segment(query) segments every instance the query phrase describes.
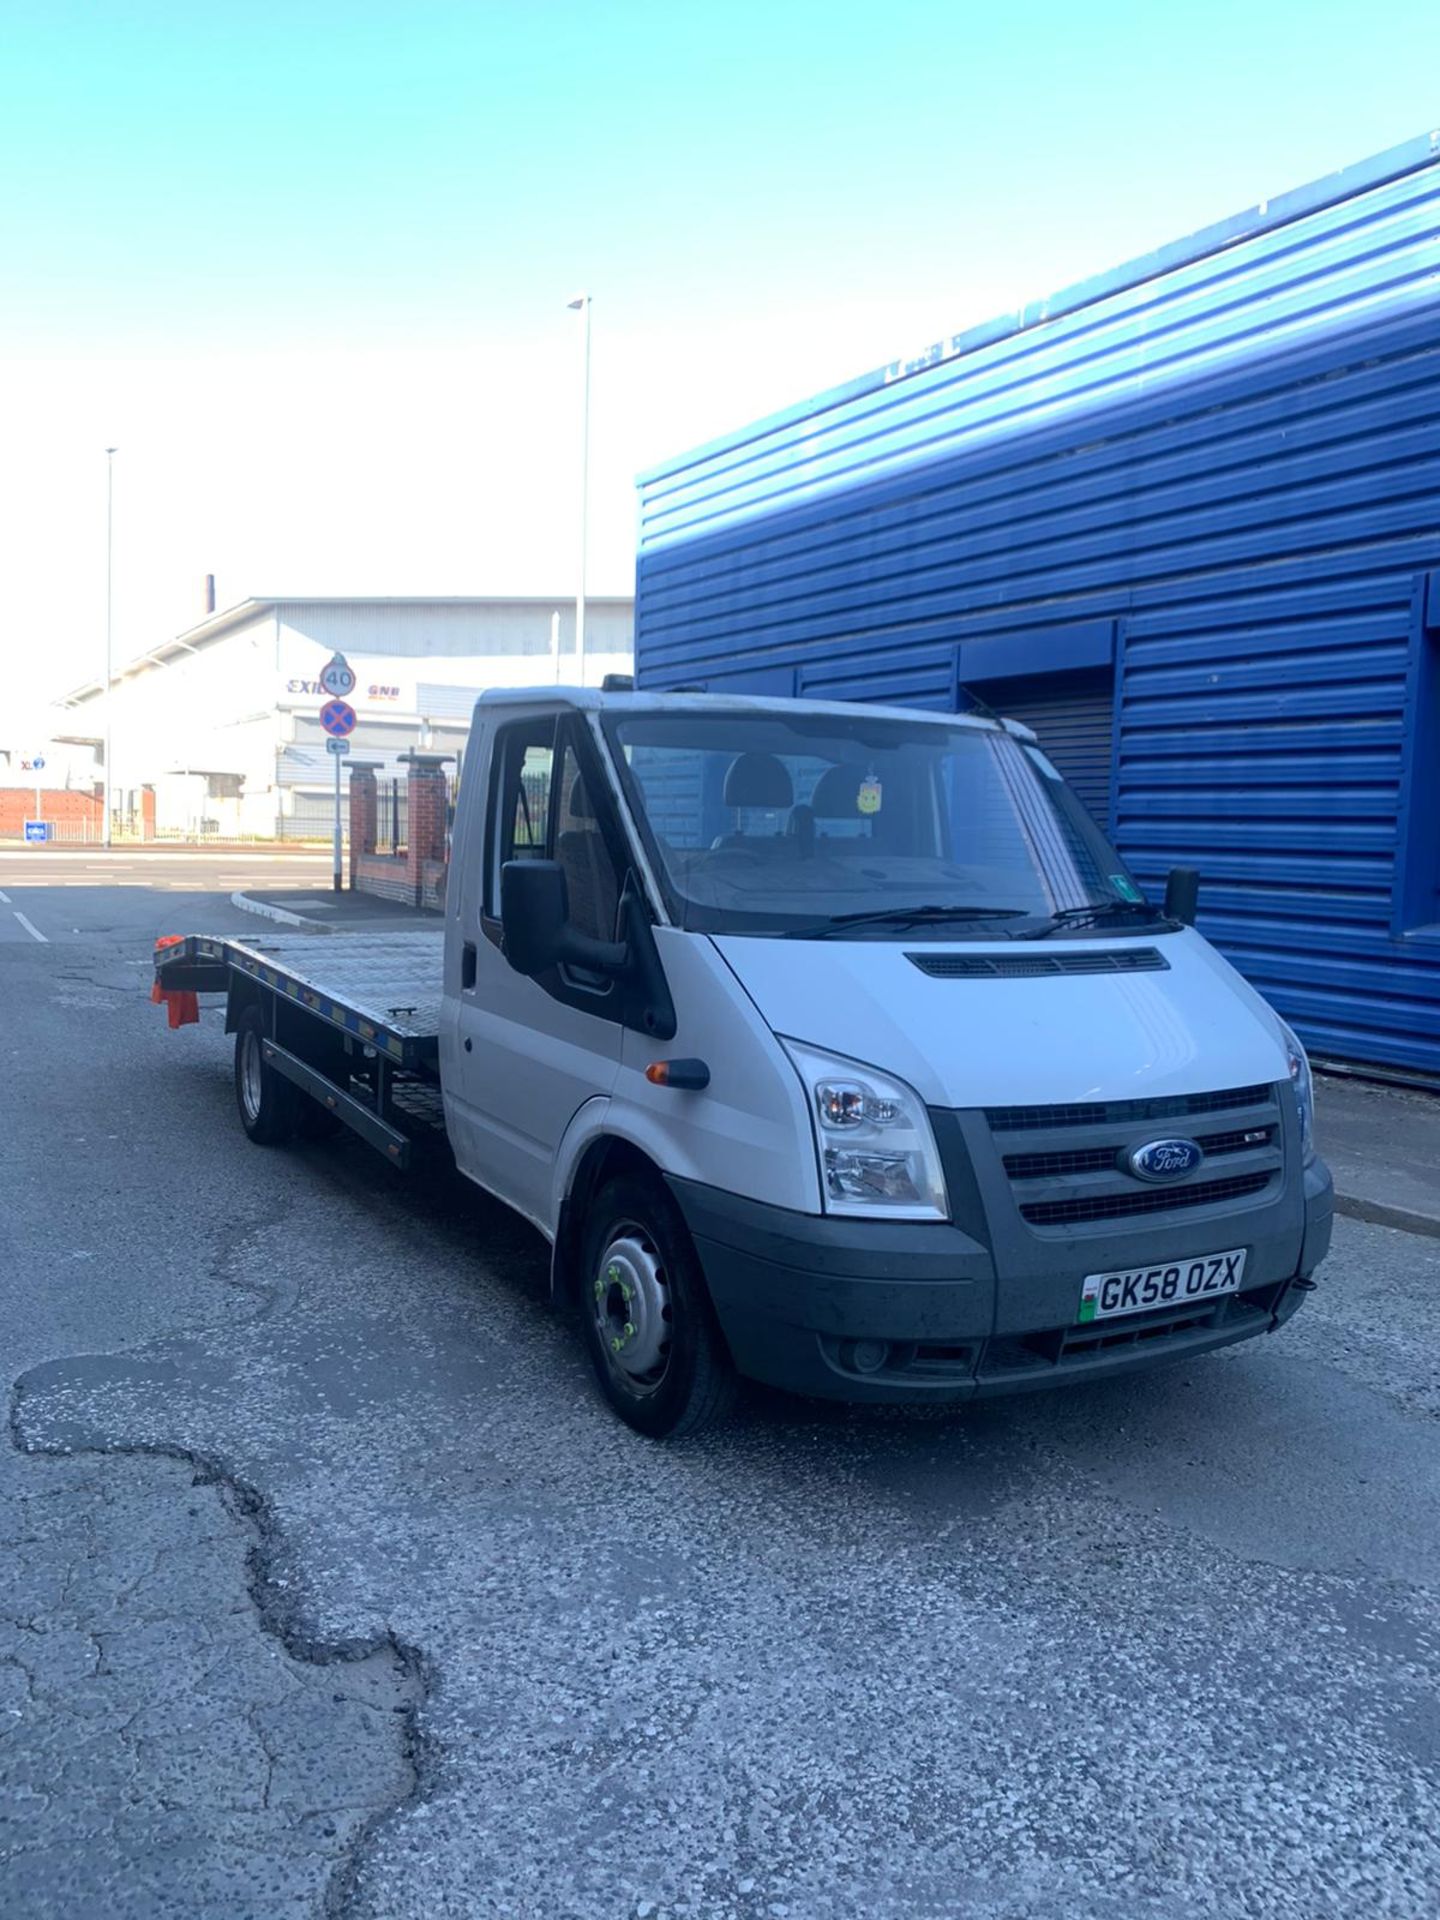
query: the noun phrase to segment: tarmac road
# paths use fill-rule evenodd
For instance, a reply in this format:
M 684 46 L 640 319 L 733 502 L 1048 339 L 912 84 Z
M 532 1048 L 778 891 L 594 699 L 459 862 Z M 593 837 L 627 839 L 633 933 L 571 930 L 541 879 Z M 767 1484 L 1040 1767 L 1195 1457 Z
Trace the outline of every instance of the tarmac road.
M 133 900 L 131 894 L 183 896 L 168 903 L 174 911 L 208 904 L 217 893 L 226 901 L 233 892 L 256 887 L 313 887 L 320 898 L 332 887 L 333 856 L 329 850 L 298 849 L 281 853 L 259 847 L 218 850 L 119 848 L 108 854 L 98 847 L 58 851 L 38 847 L 22 850 L 0 850 L 0 943 L 24 938 L 42 942 L 79 935 L 95 937 L 98 916 L 121 925 L 147 926 L 157 910 L 155 899 Z
M 755 1397 L 730 1432 L 671 1450 L 632 1437 L 593 1398 L 576 1340 L 541 1306 L 543 1248 L 517 1218 L 437 1173 L 405 1184 L 356 1144 L 257 1151 L 238 1130 L 218 1017 L 172 1034 L 146 996 L 152 937 L 189 926 L 255 928 L 225 897 L 138 886 L 29 887 L 0 862 L 0 1085 L 5 1103 L 0 1324 L 14 1444 L 0 1452 L 0 1908 L 9 1916 L 576 1916 L 1163 1920 L 1208 1916 L 1429 1916 L 1440 1879 L 1440 1367 L 1440 1242 L 1344 1220 L 1320 1290 L 1281 1334 L 1138 1382 L 997 1403 L 925 1420 Z

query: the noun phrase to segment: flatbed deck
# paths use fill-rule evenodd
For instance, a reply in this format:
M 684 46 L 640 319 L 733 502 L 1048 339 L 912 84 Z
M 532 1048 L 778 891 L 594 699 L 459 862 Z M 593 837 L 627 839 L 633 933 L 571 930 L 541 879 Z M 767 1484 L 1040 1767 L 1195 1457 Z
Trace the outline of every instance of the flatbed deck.
M 439 930 L 376 935 L 291 935 L 243 940 L 224 936 L 190 935 L 156 954 L 156 972 L 162 986 L 201 992 L 227 991 L 232 970 L 251 977 L 405 1069 L 433 1068 L 438 1061 L 444 934 Z

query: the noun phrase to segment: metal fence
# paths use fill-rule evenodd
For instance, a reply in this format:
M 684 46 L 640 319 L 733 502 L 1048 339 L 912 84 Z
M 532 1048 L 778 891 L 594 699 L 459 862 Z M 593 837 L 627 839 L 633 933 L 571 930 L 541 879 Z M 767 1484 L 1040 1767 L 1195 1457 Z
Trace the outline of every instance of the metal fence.
M 99 845 L 104 838 L 99 820 L 47 820 L 49 844 L 82 845 Z
M 304 842 L 330 844 L 334 822 L 333 794 L 292 791 L 288 812 L 277 811 L 272 822 L 238 831 L 231 819 L 198 815 L 181 826 L 158 826 L 146 835 L 140 810 L 116 807 L 112 815 L 112 842 L 132 844 L 144 841 L 173 844 Z M 402 775 L 378 781 L 376 851 L 385 854 L 403 854 L 408 848 L 409 800 L 408 779 Z M 101 846 L 105 837 L 98 807 L 90 819 L 50 821 L 49 844 Z M 527 798 L 539 831 L 543 834 L 548 794 L 548 774 L 526 776 Z M 447 781 L 447 840 L 458 788 L 458 774 Z M 342 833 L 349 839 L 348 794 L 342 800 Z
M 517 808 L 518 817 L 514 824 L 514 845 L 543 850 L 547 832 L 551 774 L 548 768 L 540 771 L 522 773 Z
M 394 777 L 378 782 L 376 846 L 377 853 L 394 855 L 406 851 L 408 846 L 408 781 L 402 778 Z
M 291 795 L 291 812 L 277 816 L 274 836 L 283 841 L 312 840 L 328 841 L 333 836 L 334 816 L 334 795 L 296 792 Z M 342 832 L 348 827 L 348 805 L 342 803 Z
M 112 825 L 112 844 L 129 846 L 144 845 L 194 846 L 211 843 L 227 845 L 242 844 L 260 846 L 280 842 L 329 844 L 333 833 L 333 804 L 320 822 L 309 814 L 277 817 L 271 831 L 235 831 L 212 819 L 201 819 L 184 828 L 162 827 L 146 835 L 139 821 L 118 818 Z M 99 847 L 104 843 L 103 830 L 99 822 L 46 821 L 49 831 L 46 844 L 53 846 Z M 342 828 L 348 824 L 342 815 Z
M 43 812 L 39 816 L 48 828 L 48 845 L 100 846 L 104 840 L 103 821 L 98 809 L 94 809 L 89 817 L 81 819 L 47 819 Z M 140 842 L 145 838 L 144 822 L 140 812 L 116 808 L 112 814 L 112 841 Z

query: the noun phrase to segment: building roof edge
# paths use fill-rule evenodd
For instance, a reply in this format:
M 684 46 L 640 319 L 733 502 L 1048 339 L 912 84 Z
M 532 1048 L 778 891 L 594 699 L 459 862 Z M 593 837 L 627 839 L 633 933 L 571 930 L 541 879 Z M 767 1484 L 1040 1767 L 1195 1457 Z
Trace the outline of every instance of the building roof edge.
M 999 316 L 977 324 L 928 347 L 918 355 L 897 359 L 643 470 L 637 477 L 637 487 L 678 475 L 688 467 L 765 437 L 774 430 L 1029 330 L 1195 262 L 1262 233 L 1283 227 L 1339 202 L 1440 163 L 1440 133 L 1437 129 L 1212 223 L 1184 237 Z

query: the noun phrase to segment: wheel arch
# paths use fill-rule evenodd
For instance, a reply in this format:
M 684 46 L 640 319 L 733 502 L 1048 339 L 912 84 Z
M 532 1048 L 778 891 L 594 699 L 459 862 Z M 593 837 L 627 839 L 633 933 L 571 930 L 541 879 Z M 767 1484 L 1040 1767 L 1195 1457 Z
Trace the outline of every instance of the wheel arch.
M 585 1220 L 596 1195 L 608 1180 L 625 1175 L 656 1184 L 663 1191 L 669 1191 L 664 1171 L 642 1147 L 618 1134 L 602 1131 L 588 1141 L 577 1157 L 559 1211 L 556 1230 L 552 1243 L 550 1282 L 552 1304 L 560 1308 L 576 1298 Z
M 237 1032 L 242 1015 L 250 1005 L 260 1005 L 263 1009 L 266 994 L 259 984 L 232 967 L 230 971 L 227 993 L 224 1030 L 227 1035 Z M 271 1028 L 267 1021 L 267 1032 Z
M 233 968 L 227 993 L 225 1033 L 235 1033 L 248 1007 L 260 1009 L 265 1034 L 318 1070 L 334 1076 L 343 1071 L 347 1048 L 346 1035 L 328 1022 L 264 984 Z

